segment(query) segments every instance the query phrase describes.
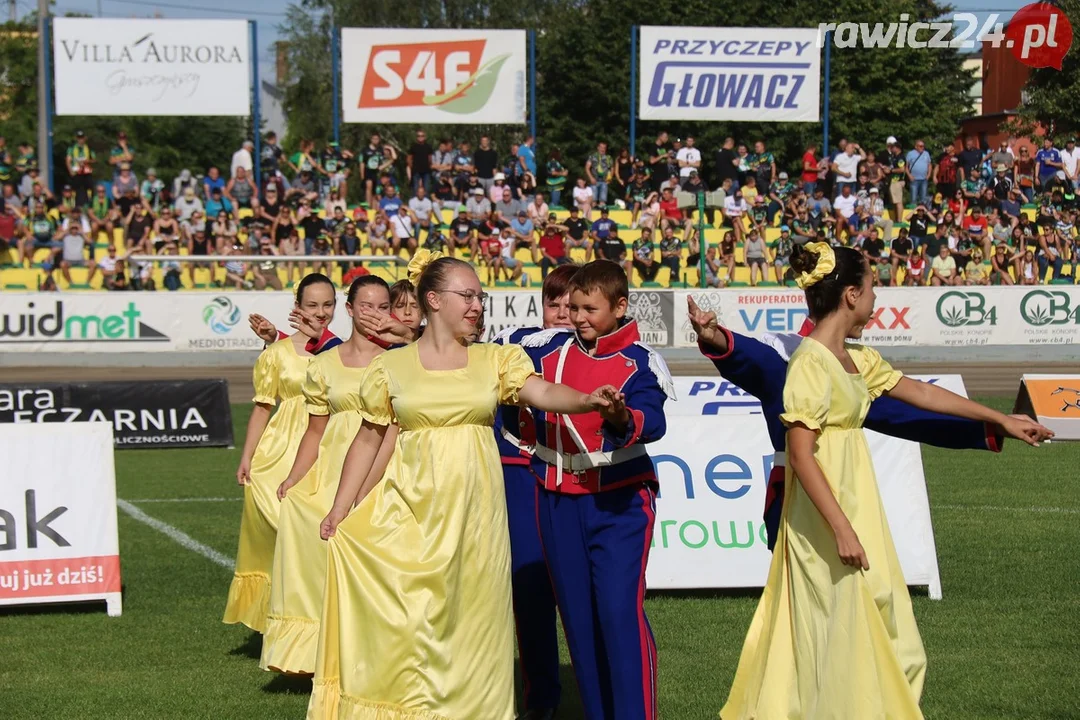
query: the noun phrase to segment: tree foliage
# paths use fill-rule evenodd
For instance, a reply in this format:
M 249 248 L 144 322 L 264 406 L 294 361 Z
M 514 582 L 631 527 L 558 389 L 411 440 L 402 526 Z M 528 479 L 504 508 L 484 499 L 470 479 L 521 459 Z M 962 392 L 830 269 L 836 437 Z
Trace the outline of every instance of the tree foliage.
M 249 119 L 225 117 L 180 117 L 56 116 L 53 125 L 54 148 L 53 157 L 54 184 L 60 186 L 67 180 L 64 162 L 67 146 L 73 142 L 76 130 L 84 130 L 92 148 L 99 156 L 96 172 L 97 179 L 106 179 L 111 174 L 106 159 L 119 131 L 126 131 L 136 154 L 135 170 L 141 177 L 147 167 L 154 167 L 160 177 L 170 178 L 186 167 L 198 175 L 211 165 L 228 166 L 232 154 L 251 132 Z M 8 139 L 9 146 L 26 141 L 37 146 L 37 27 L 31 22 L 4 24 L 0 29 L 0 133 Z
M 1080 44 L 1076 33 L 1080 30 L 1080 0 L 1062 0 L 1058 4 L 1069 19 L 1073 29 L 1072 47 L 1064 59 L 1061 70 L 1054 68 L 1040 68 L 1032 71 L 1025 85 L 1023 106 L 1020 110 L 1019 123 L 1012 128 L 1024 134 L 1033 135 L 1036 125 L 1042 126 L 1053 136 L 1075 135 L 1080 133 Z

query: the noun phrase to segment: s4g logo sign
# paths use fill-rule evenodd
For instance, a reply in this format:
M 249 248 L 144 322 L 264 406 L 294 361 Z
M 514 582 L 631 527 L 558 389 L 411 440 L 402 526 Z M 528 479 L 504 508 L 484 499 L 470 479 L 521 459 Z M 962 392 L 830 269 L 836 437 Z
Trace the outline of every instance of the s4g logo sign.
M 483 107 L 491 97 L 503 64 L 510 58 L 509 54 L 497 55 L 481 65 L 487 41 L 483 39 L 457 41 L 377 45 L 372 46 L 358 102 L 359 108 L 392 108 L 432 106 L 451 113 L 472 113 Z
M 978 292 L 949 291 L 941 295 L 936 306 L 936 313 L 940 322 L 946 326 L 956 328 L 961 327 L 989 325 L 994 327 L 997 323 L 997 308 L 991 304 L 988 308 L 985 296 Z
M 1020 303 L 1020 313 L 1025 322 L 1032 326 L 1080 324 L 1080 308 L 1072 308 L 1070 293 L 1063 290 L 1036 290 L 1026 294 Z

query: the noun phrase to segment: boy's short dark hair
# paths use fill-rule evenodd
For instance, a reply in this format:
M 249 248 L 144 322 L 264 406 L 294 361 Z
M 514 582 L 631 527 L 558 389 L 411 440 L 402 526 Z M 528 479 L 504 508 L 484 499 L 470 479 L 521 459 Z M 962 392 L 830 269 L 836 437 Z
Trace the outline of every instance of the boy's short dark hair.
M 629 299 L 629 288 L 625 270 L 617 263 L 607 260 L 596 260 L 585 265 L 574 275 L 570 282 L 569 290 L 582 292 L 588 294 L 596 290 L 600 291 L 613 307 L 621 299 Z

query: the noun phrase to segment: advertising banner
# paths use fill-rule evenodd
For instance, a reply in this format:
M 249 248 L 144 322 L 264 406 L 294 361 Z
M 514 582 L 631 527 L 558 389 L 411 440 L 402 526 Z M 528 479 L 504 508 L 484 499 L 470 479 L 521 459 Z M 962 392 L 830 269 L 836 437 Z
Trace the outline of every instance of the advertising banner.
M 1013 411 L 1027 415 L 1055 432 L 1055 440 L 1080 440 L 1080 374 L 1023 374 Z
M 250 116 L 251 74 L 248 23 L 243 20 L 106 19 L 55 17 L 53 21 L 56 115 L 173 116 Z
M 774 456 L 763 417 L 745 415 L 752 403 L 732 397 L 721 404 L 726 412 L 694 413 L 695 401 L 669 403 L 667 435 L 648 447 L 660 479 L 654 538 L 647 574 L 648 586 L 654 589 L 764 587 L 771 559 L 762 518 L 766 486 Z M 928 587 L 930 597 L 940 600 L 942 590 L 919 445 L 867 432 L 867 436 L 877 474 L 877 480 L 902 569 L 908 585 Z M 681 398 L 686 378 L 676 378 Z
M 342 104 L 344 121 L 352 123 L 524 124 L 526 119 L 526 32 L 522 30 L 442 30 L 343 28 L 341 32 Z
M 109 616 L 121 614 L 121 582 L 118 544 L 112 430 L 108 423 L 93 422 L 49 426 L 38 424 L 0 424 L 0 453 L 4 457 L 5 475 L 0 485 L 0 574 L 0 605 L 60 602 L 106 599 Z
M 6 293 L 0 312 L 0 352 L 203 352 L 261 350 L 263 342 L 248 329 L 248 314 L 261 313 L 282 330 L 289 331 L 288 316 L 295 302 L 290 292 L 220 292 L 138 293 L 89 292 L 64 294 Z M 877 288 L 875 313 L 865 329 L 862 341 L 873 346 L 926 346 L 1080 344 L 1080 286 L 971 288 Z M 789 288 L 750 288 L 717 290 L 634 289 L 631 293 L 628 315 L 638 320 L 643 341 L 657 348 L 696 346 L 696 338 L 686 318 L 687 298 L 692 296 L 701 307 L 717 312 L 722 324 L 737 333 L 759 338 L 768 334 L 797 333 L 808 316 L 803 292 Z M 486 306 L 487 340 L 506 327 L 536 327 L 542 323 L 541 290 L 526 289 L 492 293 Z M 343 337 L 350 333 L 350 321 L 344 309 L 344 293 L 338 294 L 339 305 L 330 329 Z
M 0 423 L 61 423 L 108 422 L 113 426 L 113 440 L 117 449 L 138 448 L 228 447 L 233 445 L 233 433 L 227 383 L 223 380 L 171 380 L 68 383 L 0 383 Z
M 815 122 L 819 120 L 821 64 L 817 29 L 717 27 L 670 27 L 642 26 L 640 30 L 639 54 L 640 60 L 639 118 L 653 120 L 681 120 L 779 122 Z

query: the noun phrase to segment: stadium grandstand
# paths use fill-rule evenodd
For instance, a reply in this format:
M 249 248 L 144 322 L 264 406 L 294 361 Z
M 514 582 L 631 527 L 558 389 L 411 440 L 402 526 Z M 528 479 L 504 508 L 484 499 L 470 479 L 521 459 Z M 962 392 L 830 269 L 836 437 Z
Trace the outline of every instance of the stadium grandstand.
M 728 139 L 720 149 L 698 149 L 693 139 L 658 134 L 636 155 L 599 143 L 578 177 L 570 177 L 557 150 L 538 160 L 532 137 L 500 150 L 482 136 L 475 147 L 461 138 L 430 141 L 421 128 L 410 148 L 398 148 L 373 135 L 365 148 L 351 149 L 304 139 L 295 154 L 285 154 L 272 134 L 262 141 L 262 178 L 254 183 L 253 142 L 235 151 L 230 166 L 187 169 L 170 179 L 141 164 L 123 132 L 114 140 L 76 134 L 66 152 L 66 168 L 57 168 L 59 192 L 54 195 L 38 177 L 33 146 L 20 137 L 17 149 L 0 146 L 3 192 L 0 219 L 0 288 L 7 290 L 149 290 L 289 288 L 312 269 L 327 272 L 337 281 L 369 272 L 396 281 L 417 246 L 451 252 L 474 261 L 488 287 L 537 287 L 550 267 L 602 257 L 622 263 L 634 287 L 729 287 L 793 285 L 787 260 L 793 244 L 815 239 L 861 248 L 874 265 L 879 285 L 961 285 L 1074 283 L 1078 243 L 1075 226 L 1079 150 L 1071 138 L 1061 149 L 1048 139 L 1039 149 L 1023 138 L 979 148 L 974 138 L 933 152 L 918 139 L 908 151 L 890 136 L 877 154 L 845 139 L 823 156 L 813 144 L 797 162 L 774 156 L 761 141 Z

